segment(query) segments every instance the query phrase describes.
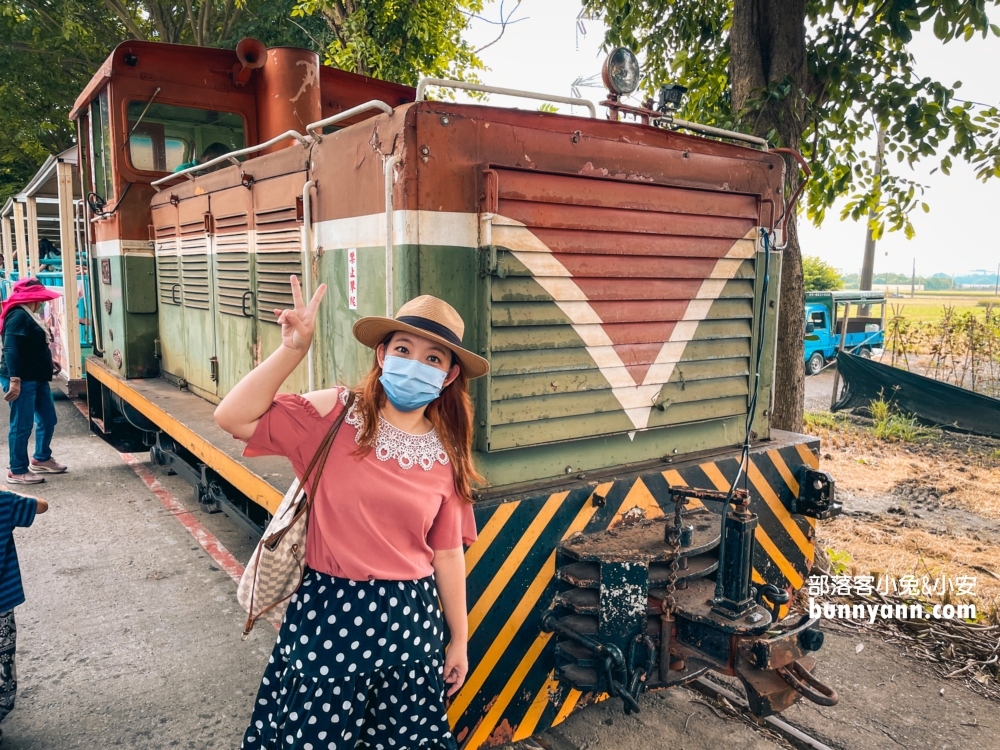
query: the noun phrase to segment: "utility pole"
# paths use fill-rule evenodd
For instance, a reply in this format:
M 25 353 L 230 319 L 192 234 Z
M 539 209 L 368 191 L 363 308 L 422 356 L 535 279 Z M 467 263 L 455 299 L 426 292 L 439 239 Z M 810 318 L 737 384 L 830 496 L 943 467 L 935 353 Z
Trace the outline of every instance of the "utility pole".
M 915 269 L 916 267 L 916 261 L 914 257 L 913 262 L 913 267 L 911 279 L 911 299 L 915 297 L 915 293 L 916 273 Z
M 864 253 L 864 257 L 859 286 L 860 290 L 871 290 L 873 281 L 873 271 L 875 255 L 875 246 L 876 242 L 873 236 L 872 225 L 876 217 L 875 206 L 869 212 Z M 880 182 L 883 158 L 885 134 L 884 129 L 879 128 L 877 132 L 877 161 L 875 167 L 876 180 Z

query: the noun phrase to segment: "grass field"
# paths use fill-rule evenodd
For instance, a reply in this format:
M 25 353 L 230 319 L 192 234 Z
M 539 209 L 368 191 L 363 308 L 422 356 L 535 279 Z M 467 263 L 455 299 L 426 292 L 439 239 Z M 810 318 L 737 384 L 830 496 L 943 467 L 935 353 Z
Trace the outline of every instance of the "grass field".
M 957 312 L 967 312 L 971 310 L 980 315 L 985 314 L 985 303 L 1000 305 L 1000 298 L 981 292 L 917 292 L 915 297 L 891 298 L 887 300 L 887 319 L 893 316 L 893 312 L 897 307 L 900 314 L 915 322 L 935 322 L 943 319 L 945 306 L 954 307 Z

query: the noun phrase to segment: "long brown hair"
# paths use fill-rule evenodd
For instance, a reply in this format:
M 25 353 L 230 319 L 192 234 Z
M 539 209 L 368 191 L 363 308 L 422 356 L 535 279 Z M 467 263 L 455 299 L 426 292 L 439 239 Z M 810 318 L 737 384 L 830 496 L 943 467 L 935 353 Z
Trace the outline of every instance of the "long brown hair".
M 426 407 L 425 415 L 432 424 L 439 438 L 453 468 L 456 491 L 467 502 L 472 502 L 472 483 L 481 483 L 485 480 L 475 469 L 472 458 L 473 409 L 471 399 L 468 393 L 468 378 L 460 368 L 458 378 L 442 389 L 441 394 Z M 372 369 L 353 390 L 357 408 L 362 418 L 362 425 L 358 437 L 359 448 L 357 453 L 363 455 L 374 449 L 378 431 L 379 413 L 387 398 L 380 379 L 382 372 L 376 351 Z

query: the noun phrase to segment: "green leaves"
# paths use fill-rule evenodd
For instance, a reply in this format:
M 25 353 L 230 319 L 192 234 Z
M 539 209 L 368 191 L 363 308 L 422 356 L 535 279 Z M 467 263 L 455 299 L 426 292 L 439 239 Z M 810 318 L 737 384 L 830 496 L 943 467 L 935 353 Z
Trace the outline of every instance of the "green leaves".
M 817 291 L 838 290 L 843 288 L 845 282 L 837 269 L 815 256 L 804 256 L 802 259 L 804 287 L 805 291 Z
M 109 52 L 109 45 L 126 36 L 126 30 L 105 11 L 82 0 L 26 0 L 19 2 L 0 0 L 0 68 L 5 72 L 0 78 L 0 175 L 0 203 L 22 187 L 48 155 L 68 148 L 74 141 L 74 130 L 68 119 L 68 111 L 76 96 Z
M 765 136 L 777 144 L 798 147 L 814 171 L 805 191 L 803 210 L 812 221 L 820 223 L 835 200 L 846 198 L 843 216 L 862 219 L 874 213 L 873 231 L 902 231 L 910 237 L 914 231 L 907 215 L 919 205 L 924 211 L 923 188 L 909 177 L 911 168 L 926 159 L 936 159 L 939 170 L 949 175 L 955 158 L 972 164 L 981 180 L 1000 175 L 1000 114 L 997 107 L 977 105 L 955 98 L 961 82 L 951 85 L 918 76 L 908 46 L 914 32 L 929 25 L 940 42 L 956 44 L 977 34 L 1000 36 L 1000 26 L 990 23 L 986 9 L 994 10 L 999 0 L 805 0 L 805 21 L 799 33 L 805 42 L 805 71 L 800 75 L 769 73 L 767 55 L 796 44 L 790 37 L 766 36 L 771 25 L 757 21 L 753 28 L 733 28 L 734 17 L 734 3 L 747 0 L 633 0 L 628 14 L 619 0 L 584 0 L 588 10 L 605 13 L 608 45 L 630 41 L 633 49 L 645 51 L 646 84 L 651 91 L 664 82 L 678 82 L 690 88 L 681 117 Z M 730 43 L 737 32 L 761 51 L 760 71 L 732 70 Z M 882 178 L 876 177 L 875 142 L 876 124 L 886 131 Z M 754 89 L 739 112 L 732 109 L 732 90 L 739 85 Z M 793 0 L 786 0 L 790 14 L 796 6 Z M 763 82 L 746 79 L 748 75 L 760 75 Z
M 474 71 L 483 67 L 475 51 L 461 36 L 472 15 L 482 9 L 482 0 L 339 0 L 302 0 L 294 6 L 293 14 L 301 18 L 315 17 L 323 20 L 332 33 L 324 49 L 325 63 L 346 70 L 415 86 L 421 76 L 475 80 Z
M 937 38 L 943 41 L 947 40 L 949 32 L 947 19 L 943 15 L 939 15 L 935 18 L 933 27 L 934 33 Z

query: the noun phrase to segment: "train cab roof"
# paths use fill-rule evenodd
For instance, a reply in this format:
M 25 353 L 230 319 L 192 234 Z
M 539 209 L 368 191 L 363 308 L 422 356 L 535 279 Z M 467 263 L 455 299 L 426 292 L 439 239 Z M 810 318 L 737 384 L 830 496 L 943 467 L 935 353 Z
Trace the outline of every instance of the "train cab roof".
M 144 41 L 130 41 L 119 44 L 101 66 L 77 98 L 70 114 L 70 119 L 77 119 L 106 85 L 114 79 L 130 79 L 153 90 L 159 89 L 164 98 L 184 99 L 199 89 L 212 91 L 215 98 L 222 101 L 234 95 L 256 95 L 261 76 L 258 68 L 264 67 L 266 61 L 273 58 L 279 63 L 290 58 L 293 65 L 304 56 L 315 57 L 318 70 L 322 116 L 327 117 L 371 99 L 379 99 L 394 107 L 415 100 L 415 88 L 348 72 L 320 64 L 316 55 L 308 50 L 283 47 L 267 48 L 255 40 L 243 40 L 236 49 L 222 49 Z

